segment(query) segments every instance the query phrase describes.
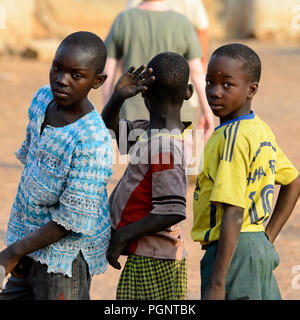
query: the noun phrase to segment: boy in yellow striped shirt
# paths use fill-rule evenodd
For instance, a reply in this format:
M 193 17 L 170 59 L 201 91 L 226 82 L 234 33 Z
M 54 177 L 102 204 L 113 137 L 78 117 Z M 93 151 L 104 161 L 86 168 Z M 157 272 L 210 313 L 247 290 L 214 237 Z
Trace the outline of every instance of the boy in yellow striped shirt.
M 258 55 L 250 48 L 241 44 L 230 44 L 218 48 L 213 54 L 209 62 L 206 80 L 206 95 L 211 108 L 215 115 L 220 118 L 220 123 L 205 147 L 203 171 L 199 174 L 194 195 L 194 221 L 191 235 L 194 241 L 199 241 L 206 252 L 201 262 L 201 294 L 203 299 L 282 299 L 273 271 L 280 261 L 273 243 L 292 211 L 300 194 L 300 183 L 298 172 L 281 150 L 271 129 L 251 109 L 251 101 L 257 91 L 261 70 L 261 64 Z M 263 223 L 267 221 L 271 213 L 274 185 L 280 183 L 281 187 L 276 205 L 270 220 L 265 230 Z

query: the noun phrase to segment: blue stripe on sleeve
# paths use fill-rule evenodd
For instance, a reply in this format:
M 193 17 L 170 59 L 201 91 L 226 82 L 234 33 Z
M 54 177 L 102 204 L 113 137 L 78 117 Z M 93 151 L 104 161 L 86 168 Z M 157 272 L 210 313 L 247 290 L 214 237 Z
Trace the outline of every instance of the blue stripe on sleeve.
M 229 157 L 229 162 L 231 162 L 233 153 L 234 146 L 238 130 L 238 129 L 240 122 L 239 120 L 236 125 L 234 135 L 232 144 L 231 148 L 230 159 Z
M 209 241 L 209 239 L 210 233 L 213 227 L 215 227 L 216 223 L 216 206 L 212 204 L 211 203 L 210 214 L 210 229 L 206 231 L 204 238 L 204 241 Z
M 232 128 L 233 124 L 231 124 L 229 128 L 228 140 L 227 145 L 226 152 L 226 156 L 225 161 L 228 161 L 228 154 L 230 143 Z
M 225 127 L 227 128 L 225 128 L 223 134 L 224 134 L 225 142 L 226 140 L 227 134 L 226 130 L 227 132 L 228 126 Z M 223 160 L 224 152 L 225 152 L 225 148 L 224 148 L 221 158 L 221 160 Z

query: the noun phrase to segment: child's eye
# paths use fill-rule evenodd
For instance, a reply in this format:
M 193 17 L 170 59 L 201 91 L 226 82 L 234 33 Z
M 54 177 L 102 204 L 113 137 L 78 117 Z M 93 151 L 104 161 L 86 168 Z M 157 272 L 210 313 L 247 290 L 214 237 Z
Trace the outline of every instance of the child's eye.
M 52 70 L 56 72 L 59 70 L 57 66 L 53 65 L 52 66 Z
M 213 83 L 209 80 L 206 80 L 206 85 L 211 85 Z
M 72 75 L 74 79 L 78 79 L 82 78 L 82 75 L 79 73 L 73 73 L 73 75 Z
M 226 82 L 222 85 L 226 88 L 228 88 L 232 86 L 232 84 L 228 82 Z

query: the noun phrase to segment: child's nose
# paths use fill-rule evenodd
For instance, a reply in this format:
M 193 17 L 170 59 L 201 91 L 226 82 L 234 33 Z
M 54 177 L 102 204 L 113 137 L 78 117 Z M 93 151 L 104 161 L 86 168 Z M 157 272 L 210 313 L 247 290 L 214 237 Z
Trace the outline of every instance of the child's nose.
M 210 95 L 211 97 L 220 98 L 222 95 L 222 90 L 221 86 L 217 85 L 213 86 L 212 86 L 210 90 Z
M 56 82 L 61 86 L 67 86 L 68 82 L 67 75 L 65 72 L 60 72 L 57 76 Z

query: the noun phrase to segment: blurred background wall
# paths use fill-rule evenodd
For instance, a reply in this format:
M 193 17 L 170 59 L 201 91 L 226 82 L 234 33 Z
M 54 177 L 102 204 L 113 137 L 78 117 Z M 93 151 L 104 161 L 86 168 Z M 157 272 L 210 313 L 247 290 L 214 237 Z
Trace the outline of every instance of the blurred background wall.
M 210 30 L 211 36 L 219 39 L 234 38 L 240 38 L 255 37 L 262 40 L 272 40 L 286 42 L 300 42 L 300 0 L 203 0 L 210 19 Z
M 104 0 L 8 0 L 0 0 L 0 12 L 5 13 L 5 23 L 2 22 L 0 29 L 0 54 L 16 54 L 48 61 L 52 58 L 55 51 L 58 45 L 65 36 L 74 31 L 83 30 L 93 31 L 103 38 L 105 37 L 111 23 L 118 13 L 126 7 L 126 0 L 114 0 L 110 1 Z M 1 15 L 3 20 L 3 14 Z
M 118 13 L 126 7 L 126 0 L 43 0 L 0 0 L 0 54 L 13 54 L 45 60 L 50 60 L 62 38 L 73 31 L 84 30 L 93 31 L 104 39 L 111 23 Z M 272 40 L 286 42 L 300 42 L 300 0 L 203 0 L 210 20 L 209 34 L 211 39 L 246 38 L 253 37 L 264 40 Z

